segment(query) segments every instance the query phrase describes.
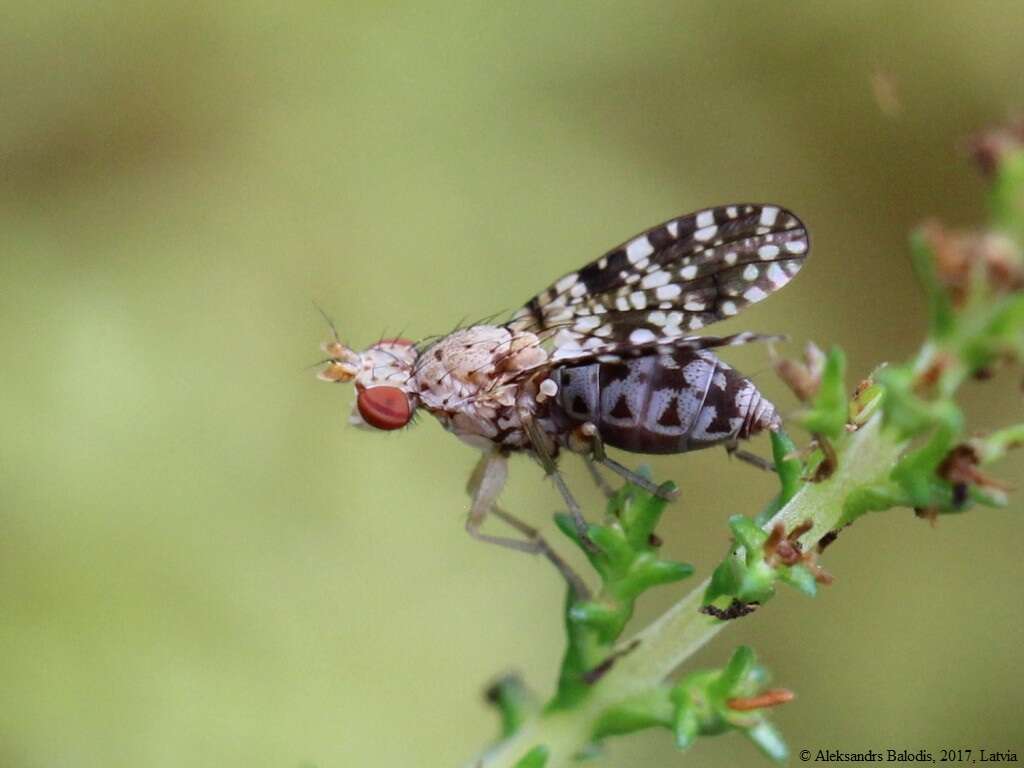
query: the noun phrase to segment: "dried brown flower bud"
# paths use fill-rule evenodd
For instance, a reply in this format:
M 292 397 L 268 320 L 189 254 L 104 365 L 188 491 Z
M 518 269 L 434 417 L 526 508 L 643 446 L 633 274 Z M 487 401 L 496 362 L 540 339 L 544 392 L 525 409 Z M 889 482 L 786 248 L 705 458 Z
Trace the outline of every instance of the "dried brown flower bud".
M 925 224 L 924 233 L 934 256 L 937 278 L 947 288 L 955 306 L 962 306 L 970 296 L 973 280 L 983 279 L 987 287 L 997 295 L 1024 290 L 1024 260 L 1017 245 L 1007 236 L 992 232 L 962 232 L 946 229 L 936 221 Z
M 826 355 L 812 342 L 808 342 L 805 348 L 802 361 L 780 358 L 774 361 L 775 371 L 782 381 L 787 384 L 801 402 L 806 402 L 812 399 L 817 393 L 820 387 L 822 375 L 825 367 Z
M 967 142 L 967 149 L 984 176 L 990 177 L 994 176 L 1006 155 L 1024 147 L 1024 116 L 1019 116 L 1008 121 L 1005 125 L 985 130 L 970 137 Z

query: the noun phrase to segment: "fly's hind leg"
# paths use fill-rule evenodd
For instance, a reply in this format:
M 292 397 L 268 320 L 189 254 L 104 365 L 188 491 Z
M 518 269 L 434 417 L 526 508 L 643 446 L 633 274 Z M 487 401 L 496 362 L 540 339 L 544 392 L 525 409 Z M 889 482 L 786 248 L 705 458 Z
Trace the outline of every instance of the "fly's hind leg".
M 547 558 L 563 576 L 579 600 L 589 599 L 590 592 L 581 578 L 551 547 L 538 531 L 496 505 L 496 500 L 507 479 L 507 456 L 499 452 L 484 454 L 473 473 L 468 486 L 472 501 L 466 524 L 466 530 L 475 539 L 529 554 L 540 554 Z M 493 512 L 495 516 L 525 536 L 525 540 L 482 533 L 480 529 L 489 512 Z
M 678 497 L 678 491 L 668 492 L 659 487 L 656 483 L 624 466 L 606 455 L 603 442 L 594 425 L 588 423 L 584 425 L 582 430 L 589 440 L 591 445 L 593 461 L 607 467 L 627 481 L 642 488 L 657 497 L 670 501 Z
M 729 455 L 761 470 L 774 473 L 776 470 L 774 463 L 758 455 L 743 449 L 739 447 L 738 441 L 734 440 L 725 444 L 725 449 Z
M 679 495 L 678 490 L 666 490 L 647 478 L 606 456 L 598 462 L 607 467 L 627 481 L 642 488 L 651 494 L 667 501 L 675 500 Z

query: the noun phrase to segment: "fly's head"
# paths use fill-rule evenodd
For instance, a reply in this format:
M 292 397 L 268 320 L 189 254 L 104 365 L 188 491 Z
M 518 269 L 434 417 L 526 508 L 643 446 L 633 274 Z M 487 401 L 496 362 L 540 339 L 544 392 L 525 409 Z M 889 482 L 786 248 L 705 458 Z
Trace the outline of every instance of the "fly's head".
M 359 353 L 336 340 L 325 343 L 322 347 L 328 356 L 324 367 L 318 374 L 318 378 L 332 383 L 353 382 L 358 395 L 348 422 L 356 426 L 388 431 L 402 428 L 412 421 L 419 400 L 412 380 L 418 353 L 414 342 L 404 339 L 383 339 Z

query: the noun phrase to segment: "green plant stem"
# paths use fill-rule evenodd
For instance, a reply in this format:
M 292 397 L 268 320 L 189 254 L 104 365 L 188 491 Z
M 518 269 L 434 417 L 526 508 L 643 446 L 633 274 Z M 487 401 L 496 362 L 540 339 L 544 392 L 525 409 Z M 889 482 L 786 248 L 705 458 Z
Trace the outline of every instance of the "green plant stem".
M 590 695 L 575 708 L 538 715 L 527 721 L 519 731 L 471 765 L 475 768 L 513 768 L 536 745 L 545 745 L 550 753 L 544 768 L 559 768 L 567 765 L 591 740 L 595 724 L 604 712 L 634 695 L 642 693 L 662 681 L 720 631 L 732 622 L 722 621 L 700 612 L 706 581 L 694 589 L 630 641 L 640 640 L 635 649 L 621 658 L 603 678 L 594 685 Z M 842 451 L 837 471 L 825 482 L 805 485 L 766 525 L 767 530 L 780 521 L 789 530 L 799 523 L 810 520 L 814 525 L 800 540 L 806 552 L 842 519 L 844 502 L 852 489 L 884 481 L 906 445 L 895 439 L 882 427 L 880 415 L 876 415 L 847 441 Z

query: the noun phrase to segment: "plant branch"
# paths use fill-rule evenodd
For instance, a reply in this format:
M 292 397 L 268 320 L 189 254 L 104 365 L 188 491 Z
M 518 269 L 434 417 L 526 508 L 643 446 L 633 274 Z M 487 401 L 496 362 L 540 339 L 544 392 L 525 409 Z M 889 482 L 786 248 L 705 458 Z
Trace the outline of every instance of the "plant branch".
M 521 730 L 475 764 L 475 768 L 513 768 L 534 745 L 543 744 L 548 748 L 548 758 L 544 768 L 564 766 L 589 743 L 595 726 L 602 713 L 661 682 L 730 623 L 702 613 L 703 596 L 708 584 L 706 580 L 636 635 L 631 642 L 640 641 L 635 649 L 617 662 L 603 679 L 594 685 L 591 696 L 576 709 L 539 715 L 524 724 Z M 905 444 L 892 438 L 882 427 L 880 415 L 876 415 L 852 437 L 842 454 L 838 470 L 825 482 L 805 485 L 766 525 L 766 530 L 781 521 L 788 529 L 801 522 L 811 521 L 814 526 L 800 539 L 806 550 L 835 528 L 842 516 L 847 495 L 855 488 L 880 482 L 890 473 Z

